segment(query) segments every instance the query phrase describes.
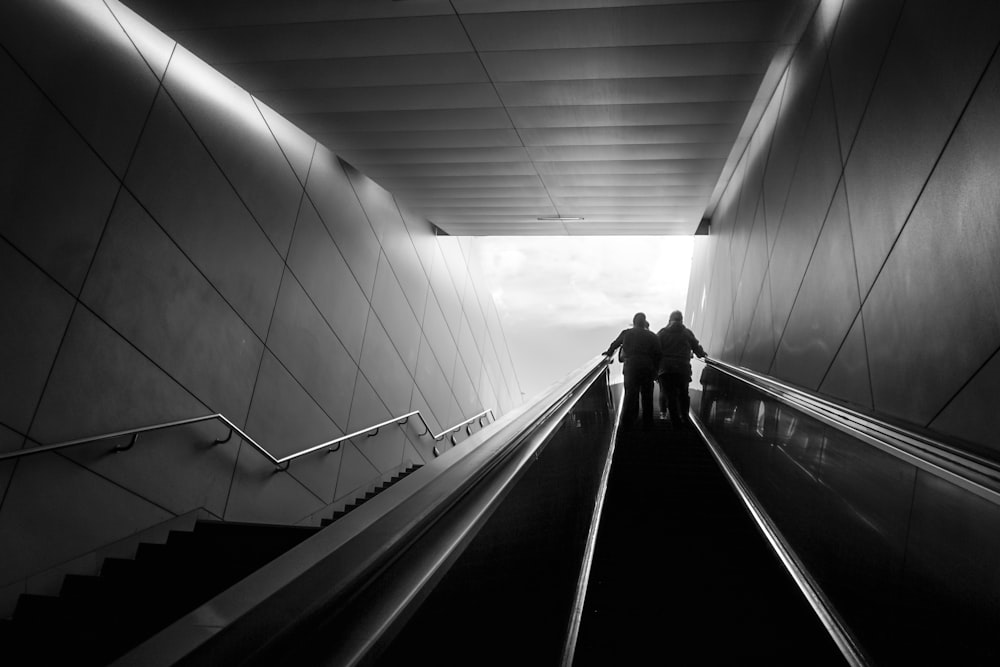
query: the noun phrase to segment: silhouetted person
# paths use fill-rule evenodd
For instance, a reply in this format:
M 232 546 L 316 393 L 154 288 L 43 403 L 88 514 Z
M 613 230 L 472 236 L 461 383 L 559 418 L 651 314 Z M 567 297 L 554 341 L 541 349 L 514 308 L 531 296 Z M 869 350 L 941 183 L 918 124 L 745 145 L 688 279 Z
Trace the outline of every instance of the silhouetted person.
M 684 325 L 681 311 L 673 311 L 669 317 L 668 325 L 657 332 L 661 355 L 657 379 L 660 387 L 660 406 L 661 418 L 669 410 L 671 425 L 675 428 L 690 422 L 688 413 L 690 407 L 689 384 L 692 378 L 692 370 L 690 360 L 693 354 L 701 358 L 707 356 L 694 334 Z
M 653 427 L 653 385 L 660 358 L 660 344 L 657 336 L 648 330 L 649 326 L 644 313 L 639 312 L 633 318 L 633 327 L 622 331 L 612 343 L 604 354 L 611 356 L 618 347 L 622 347 L 624 384 L 624 401 L 621 425 L 626 430 L 633 425 L 638 415 L 641 400 L 642 422 L 645 427 Z

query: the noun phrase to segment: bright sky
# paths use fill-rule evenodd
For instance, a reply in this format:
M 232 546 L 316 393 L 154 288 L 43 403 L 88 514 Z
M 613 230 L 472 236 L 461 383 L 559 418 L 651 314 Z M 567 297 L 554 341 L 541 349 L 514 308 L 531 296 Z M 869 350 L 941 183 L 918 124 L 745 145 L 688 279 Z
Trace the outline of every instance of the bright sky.
M 693 249 L 693 236 L 639 237 L 520 237 L 477 237 L 472 247 L 493 291 L 525 400 L 531 398 L 605 349 L 623 328 L 630 326 L 634 312 L 644 311 L 654 332 L 666 325 L 670 311 L 684 311 Z M 612 365 L 613 376 L 621 373 L 621 364 Z

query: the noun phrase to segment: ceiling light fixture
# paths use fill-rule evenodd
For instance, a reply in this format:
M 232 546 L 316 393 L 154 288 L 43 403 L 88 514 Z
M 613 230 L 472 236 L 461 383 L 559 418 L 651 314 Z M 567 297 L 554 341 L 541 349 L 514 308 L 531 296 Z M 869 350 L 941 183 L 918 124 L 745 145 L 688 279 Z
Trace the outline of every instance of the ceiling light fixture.
M 575 217 L 553 216 L 544 216 L 542 217 L 538 217 L 537 220 L 542 221 L 582 221 L 586 218 L 580 217 Z

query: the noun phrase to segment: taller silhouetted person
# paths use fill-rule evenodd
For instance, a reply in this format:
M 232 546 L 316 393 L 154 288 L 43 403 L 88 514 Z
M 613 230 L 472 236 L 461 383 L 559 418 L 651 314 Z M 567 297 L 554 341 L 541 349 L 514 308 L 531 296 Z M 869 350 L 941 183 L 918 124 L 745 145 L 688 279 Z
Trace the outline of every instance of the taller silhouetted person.
M 690 407 L 689 384 L 692 378 L 692 370 L 690 360 L 693 354 L 703 359 L 706 355 L 696 336 L 683 324 L 682 312 L 674 311 L 670 314 L 667 326 L 657 332 L 661 355 L 657 379 L 660 387 L 660 407 L 661 415 L 668 410 L 672 427 L 677 428 L 689 422 L 688 412 Z
M 644 427 L 651 428 L 653 424 L 653 385 L 660 358 L 660 344 L 656 335 L 651 332 L 644 313 L 640 312 L 634 315 L 632 328 L 623 330 L 607 349 L 604 355 L 612 355 L 618 347 L 622 348 L 624 384 L 624 400 L 621 427 L 627 429 L 632 427 L 638 415 L 641 401 L 642 422 Z

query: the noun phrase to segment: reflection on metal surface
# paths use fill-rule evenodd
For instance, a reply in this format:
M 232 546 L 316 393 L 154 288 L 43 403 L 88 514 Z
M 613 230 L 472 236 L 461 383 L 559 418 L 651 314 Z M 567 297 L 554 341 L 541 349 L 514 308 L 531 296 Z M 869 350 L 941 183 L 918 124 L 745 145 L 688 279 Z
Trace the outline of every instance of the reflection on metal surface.
M 743 503 L 761 532 L 781 561 L 842 652 L 846 661 L 853 666 L 863 666 L 869 663 L 868 658 L 853 636 L 845 623 L 810 573 L 776 527 L 772 520 L 723 452 L 719 444 L 695 415 L 693 422 L 728 481 Z
M 1000 539 L 996 530 L 1000 516 L 1000 501 L 991 464 L 959 450 L 956 444 L 938 443 L 841 408 L 763 377 L 711 361 L 704 375 L 700 419 L 733 470 L 754 495 L 779 532 L 876 665 L 896 665 L 932 662 L 995 664 L 1000 657 L 991 629 L 1000 615 L 999 581 L 990 563 L 1000 562 Z

